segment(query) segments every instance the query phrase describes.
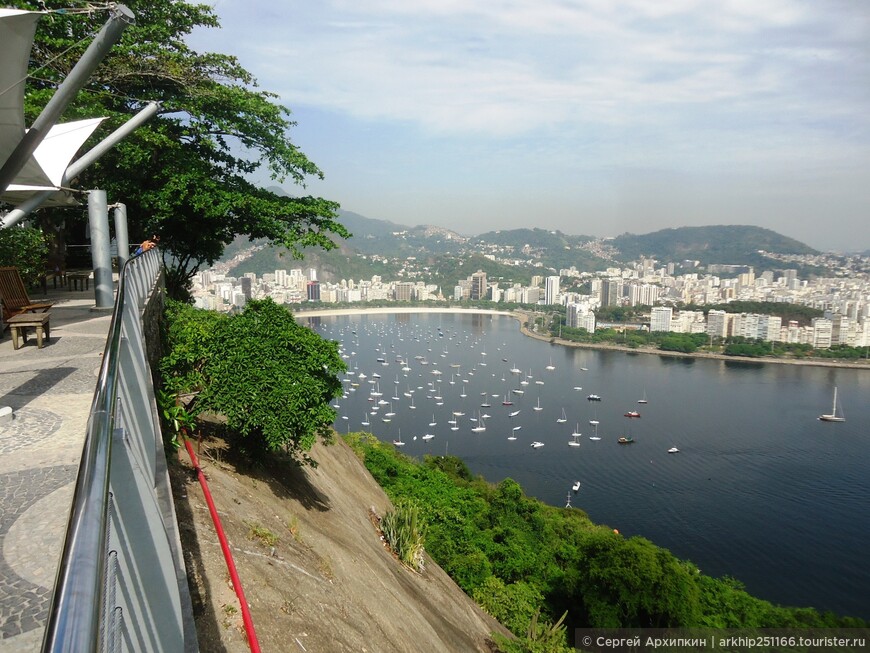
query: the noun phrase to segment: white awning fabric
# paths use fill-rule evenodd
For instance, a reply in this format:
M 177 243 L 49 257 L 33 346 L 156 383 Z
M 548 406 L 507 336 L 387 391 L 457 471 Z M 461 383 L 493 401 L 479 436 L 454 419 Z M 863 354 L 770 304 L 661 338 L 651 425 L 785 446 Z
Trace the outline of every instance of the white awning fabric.
M 0 50 L 3 64 L 0 68 L 0 166 L 7 160 L 26 132 L 23 103 L 28 62 L 38 20 L 44 12 L 0 8 Z M 64 173 L 75 154 L 104 118 L 99 118 L 54 125 L 5 192 L 0 189 L 0 202 L 17 204 L 36 193 L 48 191 L 57 191 L 44 205 L 75 204 L 71 194 L 58 190 L 64 184 Z
M 29 58 L 38 20 L 44 13 L 4 8 L 0 10 L 0 49 L 3 64 L 0 68 L 0 165 L 5 162 L 24 135 L 25 131 L 23 107 L 25 83 Z M 17 177 L 16 182 L 34 185 L 49 185 L 48 177 L 32 157 L 25 165 Z
M 38 185 L 20 183 L 20 175 L 9 187 L 6 193 L 0 194 L 0 201 L 17 204 L 33 193 L 50 190 L 57 190 L 65 183 L 64 174 L 75 154 L 105 118 L 94 118 L 66 123 L 53 126 L 45 138 L 36 149 L 33 156 L 46 176 L 46 183 Z M 70 203 L 71 198 L 64 192 L 46 204 Z

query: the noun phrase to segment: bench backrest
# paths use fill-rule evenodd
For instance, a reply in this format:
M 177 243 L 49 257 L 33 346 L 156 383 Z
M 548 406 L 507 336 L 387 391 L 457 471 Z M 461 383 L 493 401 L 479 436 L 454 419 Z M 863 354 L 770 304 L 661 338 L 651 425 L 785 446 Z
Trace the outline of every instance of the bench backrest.
M 11 315 L 21 311 L 24 307 L 32 305 L 17 267 L 11 266 L 0 267 L 0 300 L 2 300 L 4 307 L 4 311 L 7 315 Z

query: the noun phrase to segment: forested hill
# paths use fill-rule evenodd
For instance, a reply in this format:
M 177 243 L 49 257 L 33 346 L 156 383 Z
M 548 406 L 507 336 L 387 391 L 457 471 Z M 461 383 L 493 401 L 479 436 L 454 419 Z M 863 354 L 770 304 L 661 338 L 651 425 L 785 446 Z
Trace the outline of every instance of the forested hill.
M 721 225 L 717 226 L 685 227 L 662 230 L 643 235 L 623 234 L 610 242 L 618 249 L 620 260 L 634 260 L 642 256 L 668 261 L 697 260 L 704 264 L 726 264 L 764 266 L 771 267 L 771 259 L 759 255 L 759 250 L 780 254 L 818 254 L 817 251 L 798 241 L 784 236 L 771 230 L 753 226 L 739 225 Z

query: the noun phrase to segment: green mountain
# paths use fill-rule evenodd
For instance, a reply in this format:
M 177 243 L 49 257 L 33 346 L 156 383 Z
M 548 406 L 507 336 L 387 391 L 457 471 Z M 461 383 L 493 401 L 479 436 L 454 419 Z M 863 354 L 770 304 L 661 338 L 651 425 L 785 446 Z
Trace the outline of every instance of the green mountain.
M 759 250 L 780 254 L 812 255 L 820 253 L 798 241 L 781 235 L 771 230 L 752 226 L 739 225 L 722 226 L 687 227 L 662 230 L 643 235 L 623 234 L 609 242 L 619 251 L 618 258 L 623 261 L 635 260 L 641 257 L 648 257 L 663 261 L 697 260 L 704 264 L 719 264 L 752 265 L 757 267 L 776 268 L 786 267 L 782 263 L 759 254 Z
M 377 274 L 392 280 L 403 267 L 410 273 L 406 278 L 434 283 L 448 289 L 466 275 L 466 268 L 484 269 L 491 278 L 523 280 L 535 274 L 548 275 L 560 269 L 574 267 L 581 271 L 594 271 L 646 257 L 665 262 L 699 261 L 702 267 L 713 264 L 753 266 L 758 270 L 797 268 L 802 277 L 822 271 L 764 256 L 760 250 L 781 255 L 814 255 L 820 253 L 798 241 L 781 235 L 771 230 L 752 226 L 713 226 L 667 229 L 645 234 L 625 234 L 606 241 L 587 235 L 573 235 L 554 230 L 527 228 L 492 231 L 468 238 L 444 228 L 424 225 L 408 226 L 340 209 L 338 219 L 353 236 L 337 241 L 338 248 L 330 252 L 314 249 L 303 252 L 305 259 L 295 262 L 283 248 L 265 248 L 236 267 L 231 273 L 255 272 L 260 274 L 282 268 L 316 267 L 322 280 L 365 279 Z M 223 260 L 228 260 L 251 243 L 244 238 L 228 247 Z M 276 187 L 269 190 L 284 193 Z

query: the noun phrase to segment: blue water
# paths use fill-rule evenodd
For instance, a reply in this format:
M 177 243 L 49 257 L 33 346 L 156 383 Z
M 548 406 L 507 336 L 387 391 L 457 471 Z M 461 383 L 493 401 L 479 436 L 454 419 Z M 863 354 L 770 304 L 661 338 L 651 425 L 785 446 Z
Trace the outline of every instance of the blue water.
M 494 483 L 511 476 L 532 496 L 561 507 L 571 493 L 571 504 L 627 536 L 641 535 L 698 565 L 706 574 L 735 576 L 754 594 L 780 604 L 807 606 L 870 618 L 870 568 L 864 555 L 870 531 L 870 371 L 696 359 L 559 347 L 523 336 L 513 318 L 444 314 L 407 314 L 310 318 L 313 329 L 343 343 L 346 361 L 354 374 L 345 378 L 346 398 L 338 399 L 337 431 L 370 430 L 383 441 L 403 440 L 405 454 L 448 453 L 461 456 L 472 470 Z M 838 424 L 818 422 L 817 415 L 830 412 L 834 385 L 848 421 Z M 379 386 L 386 405 L 360 425 L 374 404 L 369 392 Z M 484 433 L 470 431 L 481 413 L 489 414 Z M 619 435 L 633 436 L 635 444 L 618 445 Z M 597 419 L 599 441 L 592 441 L 592 419 Z M 568 446 L 579 427 L 581 446 Z M 642 413 L 637 420 L 622 416 L 631 409 Z M 579 494 L 569 492 L 576 479 L 583 483 Z M 600 403 L 586 400 L 591 392 L 602 397 Z M 449 430 L 454 410 L 459 430 Z M 381 420 L 385 412 L 396 412 L 389 423 Z M 404 359 L 411 371 L 403 372 L 398 358 Z M 436 436 L 427 443 L 420 438 L 427 432 Z M 481 408 L 483 392 L 492 407 Z M 515 405 L 501 405 L 506 393 Z M 567 422 L 556 423 L 564 408 Z M 546 445 L 532 450 L 533 439 Z M 649 404 L 636 403 L 645 393 Z

